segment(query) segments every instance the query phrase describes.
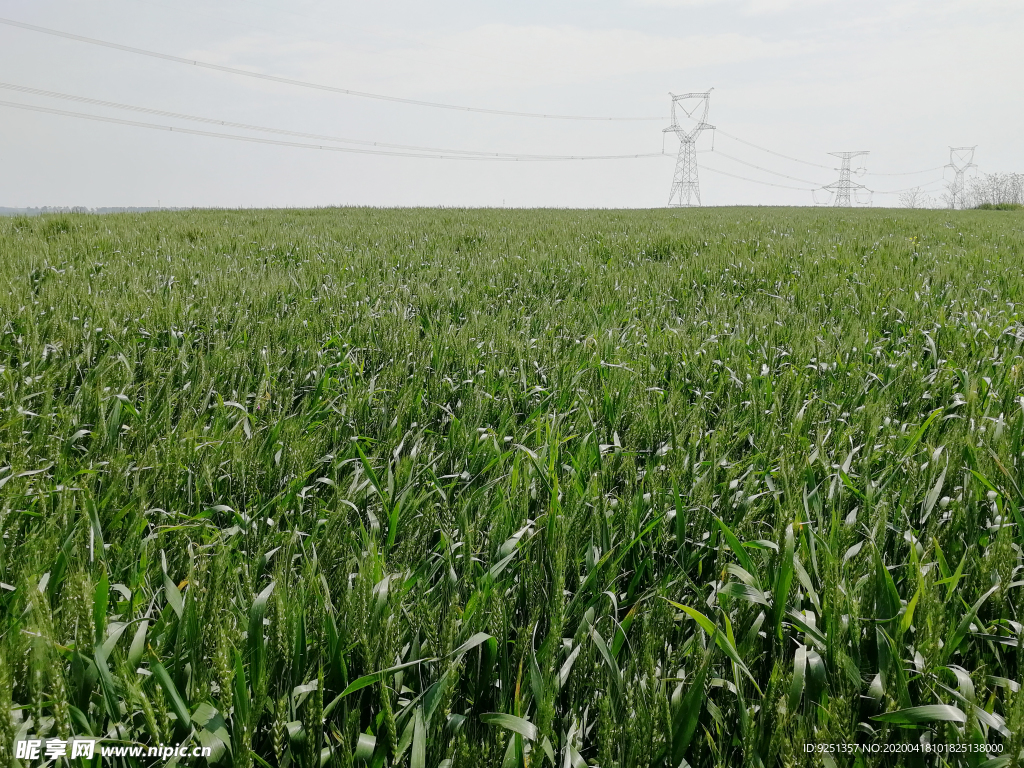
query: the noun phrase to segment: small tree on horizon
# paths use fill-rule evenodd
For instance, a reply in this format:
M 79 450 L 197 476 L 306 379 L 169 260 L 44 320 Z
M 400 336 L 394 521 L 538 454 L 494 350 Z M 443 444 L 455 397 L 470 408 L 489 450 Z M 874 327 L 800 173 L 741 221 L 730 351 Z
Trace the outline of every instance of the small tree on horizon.
M 907 190 L 900 194 L 899 199 L 901 206 L 907 208 L 912 209 L 927 208 L 934 207 L 934 198 L 925 192 L 924 192 L 920 186 Z

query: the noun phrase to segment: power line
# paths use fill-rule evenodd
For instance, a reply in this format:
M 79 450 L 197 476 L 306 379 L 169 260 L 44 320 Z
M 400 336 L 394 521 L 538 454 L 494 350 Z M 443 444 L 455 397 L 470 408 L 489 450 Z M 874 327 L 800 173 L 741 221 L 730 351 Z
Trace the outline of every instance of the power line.
M 901 176 L 918 175 L 931 172 L 938 170 L 942 170 L 943 166 L 934 167 L 915 171 L 895 173 L 874 172 L 866 171 L 865 174 L 871 176 Z
M 750 142 L 730 134 L 718 128 L 717 132 L 735 141 L 742 143 L 759 150 L 789 160 L 811 166 L 831 170 L 835 169 L 831 166 L 824 165 L 803 160 L 786 155 Z
M 880 194 L 884 195 L 899 194 L 910 191 L 915 189 L 919 189 L 923 190 L 935 184 L 941 183 L 946 180 L 941 178 L 919 185 L 903 189 L 886 191 L 872 190 L 867 190 L 873 194 Z
M 518 153 L 503 153 L 420 146 L 371 141 L 289 130 L 223 120 L 104 100 L 1 82 L 0 88 L 52 98 L 56 98 L 94 105 L 241 129 L 305 138 L 414 152 L 487 158 L 503 158 L 513 160 L 564 160 L 589 158 L 596 159 L 622 159 L 653 156 L 654 153 L 637 155 L 587 156 L 553 155 Z M 718 150 L 698 150 L 697 154 L 714 153 L 733 161 L 780 177 L 809 184 L 815 184 L 815 182 L 784 174 L 745 161 Z M 725 174 L 756 183 L 766 183 L 732 174 Z M 804 189 L 783 185 L 772 185 L 787 189 Z M 74 117 L 79 113 L 69 113 Z M 708 169 L 721 173 L 715 169 Z
M 836 170 L 834 167 L 817 163 L 807 161 L 777 152 L 732 135 L 719 128 L 715 132 L 720 133 L 728 138 L 764 152 L 789 160 L 810 166 L 830 170 Z M 922 174 L 940 170 L 942 166 L 915 171 L 894 173 L 876 172 L 866 172 L 868 176 L 905 176 Z
M 718 150 L 717 149 L 714 153 L 733 161 L 761 171 L 788 179 L 808 184 L 816 184 L 816 182 L 810 181 L 803 179 L 786 175 L 748 162 L 732 156 Z
M 796 187 L 768 182 L 752 179 L 727 172 L 703 165 L 703 169 L 714 173 L 749 182 L 778 188 L 801 191 L 808 191 L 813 192 L 817 188 L 803 187 Z
M 14 91 L 90 104 L 98 106 L 137 112 L 221 126 L 302 138 L 410 151 L 485 157 L 520 159 L 527 157 L 538 159 L 563 160 L 570 156 L 520 153 L 503 153 L 430 147 L 379 142 L 288 130 L 223 120 L 103 100 L 0 82 L 0 88 Z
M 664 156 L 662 152 L 630 155 L 544 156 L 522 155 L 481 156 L 437 153 L 433 154 L 319 145 L 214 132 L 113 118 L 12 102 L 0 101 L 0 106 L 103 122 L 201 136 L 272 145 L 347 153 L 429 159 L 455 160 L 532 162 L 537 161 L 573 161 L 633 159 Z
M 290 78 L 259 73 L 172 55 L 75 34 L 0 17 L 0 24 L 131 53 L 257 79 L 358 97 L 426 107 L 484 114 L 530 118 L 588 121 L 652 121 L 662 119 L 658 117 L 630 117 L 567 115 L 491 109 L 441 103 L 360 91 Z M 207 122 L 242 128 L 317 139 L 357 144 L 418 150 L 411 146 L 330 137 L 251 126 L 184 115 L 96 101 L 90 102 L 106 106 Z M 772 155 L 809 166 L 832 170 L 831 167 L 783 154 L 717 129 L 728 138 Z M 441 150 L 433 148 L 421 148 L 429 152 L 500 157 L 497 153 L 478 153 L 467 150 Z M 806 183 L 810 182 L 766 169 L 728 156 L 722 153 L 725 157 L 772 174 Z M 903 176 L 930 172 L 938 168 L 930 168 L 917 171 L 898 173 L 870 173 L 874 176 Z M 546 159 L 584 159 L 571 156 L 535 156 Z M 617 159 L 641 155 L 595 157 L 592 159 Z M 58 98 L 69 98 L 83 102 L 83 98 L 43 93 Z M 525 156 L 507 155 L 507 159 L 525 159 Z
M 628 155 L 581 156 L 491 155 L 476 155 L 411 152 L 328 146 L 244 136 L 140 122 L 4 101 L 0 101 L 0 106 L 108 123 L 216 138 L 271 145 L 347 153 L 427 159 L 511 161 L 607 160 L 649 158 L 670 156 L 663 153 L 652 153 Z M 704 165 L 704 169 L 713 173 L 748 182 L 788 190 L 814 192 L 821 188 L 807 187 L 797 187 L 752 179 Z M 878 194 L 897 194 L 908 190 L 874 192 Z M 927 186 L 944 181 L 940 179 L 921 186 Z
M 361 37 L 370 36 L 401 41 L 405 43 L 412 41 L 418 46 L 486 61 L 515 66 L 521 71 L 525 66 L 536 72 L 540 72 L 543 67 L 537 61 L 515 58 L 504 55 L 499 58 L 492 56 L 429 43 L 412 33 L 391 29 L 369 28 L 346 23 L 345 31 L 358 33 Z M 419 65 L 436 66 L 463 72 L 475 71 L 459 65 L 428 59 L 419 58 L 377 50 L 363 51 L 370 55 L 412 62 Z M 323 16 L 300 13 L 291 8 L 281 8 L 259 3 L 266 11 L 286 14 L 314 21 L 321 28 L 332 20 L 325 21 Z M 241 22 L 252 29 L 279 34 L 281 29 L 255 23 L 249 18 Z M 194 14 L 198 13 L 221 23 L 225 20 L 223 13 L 209 13 L 192 7 L 188 13 Z M 152 5 L 177 12 L 181 9 L 178 5 L 164 3 L 157 0 L 142 0 Z M 562 67 L 560 71 L 578 75 L 583 74 L 583 70 L 569 69 Z M 232 29 L 238 28 L 237 17 L 232 16 Z M 307 37 L 303 42 L 311 42 Z
M 529 118 L 590 121 L 651 121 L 665 119 L 662 117 L 613 117 L 552 114 L 481 108 L 420 100 L 360 91 L 279 76 L 259 73 L 172 55 L 74 34 L 4 18 L 0 18 L 1 24 L 140 55 L 267 81 L 358 97 L 426 107 L 476 113 Z

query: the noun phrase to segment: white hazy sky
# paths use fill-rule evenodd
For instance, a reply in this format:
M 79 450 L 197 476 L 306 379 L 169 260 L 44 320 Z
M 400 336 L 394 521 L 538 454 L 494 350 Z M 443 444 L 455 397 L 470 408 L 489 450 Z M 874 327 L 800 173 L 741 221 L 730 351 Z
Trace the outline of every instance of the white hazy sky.
M 320 0 L 0 0 L 0 17 L 212 63 L 363 91 L 494 109 L 585 115 L 664 116 L 652 122 L 578 122 L 494 116 L 403 105 L 283 85 L 131 54 L 0 24 L 0 83 L 274 128 L 391 143 L 525 154 L 632 154 L 661 152 L 670 92 L 714 90 L 708 120 L 730 134 L 783 154 L 831 166 L 830 150 L 871 150 L 861 182 L 878 191 L 923 184 L 940 193 L 941 169 L 910 176 L 872 175 L 939 168 L 949 160 L 949 145 L 979 145 L 975 158 L 982 172 L 1024 171 L 1024 54 L 1024 2 L 1017 0 L 682 0 L 357 2 Z M 263 145 L 97 122 L 0 106 L 0 206 L 276 206 L 375 205 L 657 207 L 667 202 L 677 142 L 666 140 L 667 157 L 585 162 L 513 163 L 370 156 Z M 703 204 L 812 204 L 812 193 L 741 181 L 713 170 L 796 188 L 828 184 L 837 173 L 770 155 L 717 133 L 714 152 L 700 155 Z M 0 87 L 0 101 L 197 129 L 271 136 L 63 100 Z M 873 205 L 897 205 L 897 196 L 875 194 Z M 800 180 L 769 174 L 732 158 Z M 703 135 L 700 148 L 711 149 L 711 134 Z

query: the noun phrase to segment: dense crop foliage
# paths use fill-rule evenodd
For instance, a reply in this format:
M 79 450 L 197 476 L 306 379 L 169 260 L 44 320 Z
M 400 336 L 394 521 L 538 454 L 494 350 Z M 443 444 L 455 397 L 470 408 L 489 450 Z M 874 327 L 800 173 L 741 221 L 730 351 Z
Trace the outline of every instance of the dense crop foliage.
M 0 219 L 0 748 L 21 737 L 90 734 L 110 744 L 204 743 L 219 765 L 342 766 L 756 766 L 1015 762 L 1024 738 L 1021 517 L 1024 504 L 1024 218 L 1015 212 L 913 212 L 738 209 L 648 212 L 367 211 L 211 212 Z M 804 744 L 990 745 L 992 752 L 950 756 L 805 754 Z

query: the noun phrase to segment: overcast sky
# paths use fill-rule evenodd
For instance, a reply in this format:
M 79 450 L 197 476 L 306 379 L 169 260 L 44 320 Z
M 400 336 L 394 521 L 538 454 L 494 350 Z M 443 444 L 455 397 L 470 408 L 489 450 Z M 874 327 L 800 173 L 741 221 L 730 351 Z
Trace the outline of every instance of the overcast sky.
M 244 142 L 102 122 L 0 106 L 0 206 L 216 206 L 431 205 L 466 206 L 659 207 L 667 202 L 678 142 L 665 135 L 672 92 L 713 90 L 708 121 L 732 136 L 810 163 L 832 166 L 831 151 L 870 150 L 860 182 L 879 192 L 926 183 L 938 195 L 950 145 L 978 145 L 975 161 L 983 172 L 1024 170 L 1024 54 L 1024 2 L 1017 0 L 629 0 L 593 2 L 434 0 L 430 2 L 340 2 L 336 0 L 116 0 L 1 0 L 0 17 L 196 60 L 366 92 L 490 109 L 581 115 L 662 118 L 654 121 L 565 121 L 480 114 L 407 105 L 291 86 L 152 58 L 0 24 L 0 80 L 2 84 L 264 127 L 397 144 L 518 154 L 648 154 L 666 151 L 667 156 L 608 161 L 498 162 L 360 155 Z M 717 132 L 713 151 L 699 155 L 703 204 L 812 204 L 813 193 L 738 179 L 715 172 L 804 189 L 833 182 L 837 172 L 768 154 Z M 328 143 L 131 112 L 0 87 L 0 101 L 153 124 L 313 144 Z M 897 205 L 897 196 L 875 194 L 873 205 Z M 703 134 L 699 147 L 711 150 L 712 135 Z M 924 169 L 918 176 L 881 176 Z

